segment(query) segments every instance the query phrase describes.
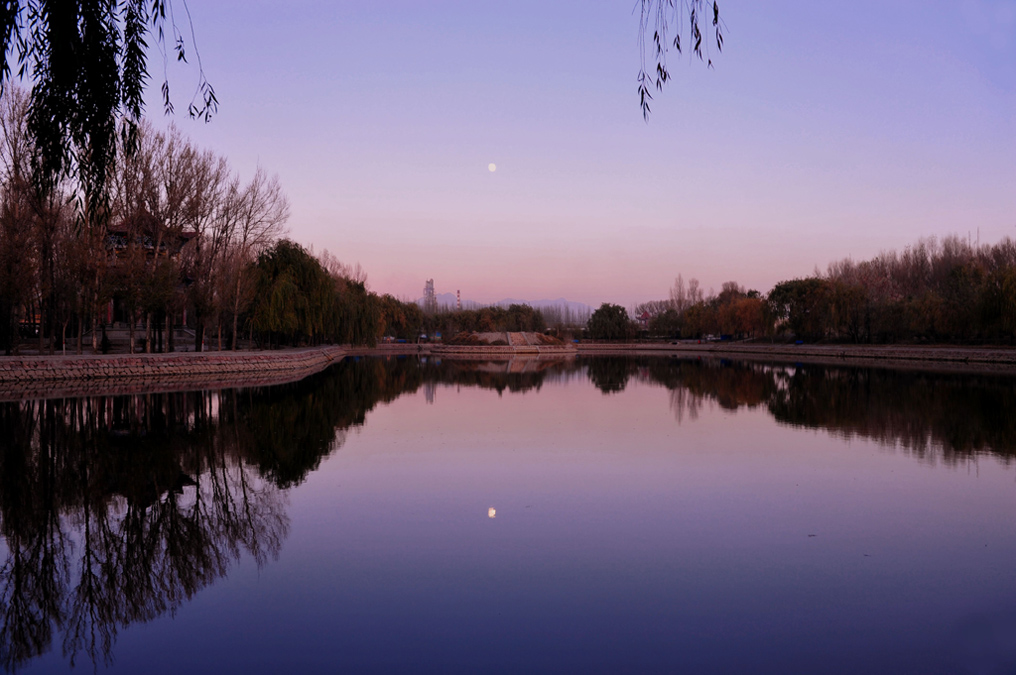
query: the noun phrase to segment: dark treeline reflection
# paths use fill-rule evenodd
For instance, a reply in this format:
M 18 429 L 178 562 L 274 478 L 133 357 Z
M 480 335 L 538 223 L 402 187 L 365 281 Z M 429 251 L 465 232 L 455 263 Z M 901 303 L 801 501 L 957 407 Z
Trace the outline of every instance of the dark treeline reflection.
M 678 422 L 696 418 L 703 405 L 712 403 L 729 410 L 764 407 L 780 423 L 871 439 L 888 446 L 899 446 L 919 456 L 952 462 L 979 452 L 989 452 L 1009 460 L 1016 454 L 1016 378 L 1003 376 L 925 372 L 879 368 L 830 367 L 812 364 L 780 365 L 708 360 L 689 360 L 649 357 L 645 358 L 600 358 L 584 360 L 591 380 L 604 394 L 623 390 L 630 380 L 662 385 L 670 391 L 671 405 Z
M 149 621 L 170 611 L 222 576 L 244 555 L 260 566 L 277 556 L 288 529 L 285 489 L 302 481 L 342 440 L 343 430 L 362 423 L 370 408 L 421 385 L 424 372 L 415 360 L 391 361 L 371 360 L 341 365 L 296 384 L 269 388 L 0 403 L 0 530 L 3 540 L 0 580 L 0 666 L 10 671 L 51 650 L 59 649 L 72 665 L 83 657 L 97 665 L 111 663 L 117 631 L 133 623 Z
M 500 395 L 507 391 L 511 393 L 524 393 L 531 390 L 538 391 L 546 380 L 558 381 L 582 377 L 574 360 L 529 359 L 523 358 L 510 361 L 479 361 L 447 358 L 443 360 L 432 360 L 424 364 L 425 380 L 430 383 L 470 387 L 471 386 L 496 390 Z
M 538 391 L 545 383 L 587 378 L 606 395 L 623 391 L 631 382 L 666 387 L 678 423 L 695 419 L 704 406 L 765 409 L 780 423 L 854 435 L 906 448 L 918 455 L 954 461 L 983 451 L 1009 459 L 1016 455 L 1016 393 L 1013 378 L 870 369 L 651 358 L 583 358 L 555 362 L 537 359 L 496 362 L 420 359 L 350 359 L 298 383 L 268 388 L 0 403 L 0 556 L 0 666 L 13 671 L 41 654 L 58 649 L 71 663 L 86 658 L 97 665 L 110 662 L 118 630 L 171 612 L 246 556 L 260 566 L 277 556 L 288 531 L 286 490 L 300 483 L 343 442 L 346 429 L 363 424 L 367 413 L 378 404 L 423 389 L 429 401 L 438 385 L 493 389 L 500 394 Z
M 620 393 L 633 381 L 666 387 L 670 393 L 671 406 L 678 422 L 696 419 L 702 407 L 713 403 L 724 409 L 765 408 L 779 423 L 871 439 L 885 446 L 899 446 L 919 456 L 952 462 L 979 452 L 989 452 L 1007 459 L 1016 457 L 1016 385 L 1015 377 L 869 368 L 834 367 L 811 364 L 787 365 L 658 357 L 597 357 L 557 362 L 446 362 L 427 368 L 427 380 L 515 392 L 539 389 L 545 381 L 585 376 L 604 394 Z

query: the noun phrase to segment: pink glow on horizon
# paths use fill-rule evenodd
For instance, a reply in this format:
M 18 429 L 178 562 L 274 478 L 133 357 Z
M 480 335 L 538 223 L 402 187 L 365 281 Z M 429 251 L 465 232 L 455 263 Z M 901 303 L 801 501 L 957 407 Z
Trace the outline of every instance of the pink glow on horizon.
M 762 291 L 848 256 L 867 259 L 884 249 L 901 249 L 923 236 L 979 234 L 984 243 L 1016 234 L 1016 17 L 1013 0 L 969 0 L 958 13 L 951 3 L 878 2 L 877 20 L 855 6 L 785 0 L 765 5 L 730 0 L 722 6 L 730 33 L 714 70 L 675 63 L 675 82 L 655 99 L 651 123 L 643 123 L 634 93 L 636 16 L 615 3 L 449 3 L 434 7 L 405 2 L 359 5 L 304 2 L 292 13 L 226 2 L 194 7 L 204 62 L 222 103 L 221 115 L 209 126 L 180 123 L 196 142 L 226 155 L 244 176 L 258 163 L 279 175 L 292 201 L 291 238 L 365 268 L 373 291 L 417 299 L 427 278 L 434 278 L 439 293 L 461 289 L 463 299 L 489 303 L 506 297 L 631 304 L 665 297 L 677 274 L 698 278 L 706 291 L 730 280 Z M 254 48 L 267 40 L 278 47 L 269 52 Z M 160 109 L 154 88 L 149 110 Z

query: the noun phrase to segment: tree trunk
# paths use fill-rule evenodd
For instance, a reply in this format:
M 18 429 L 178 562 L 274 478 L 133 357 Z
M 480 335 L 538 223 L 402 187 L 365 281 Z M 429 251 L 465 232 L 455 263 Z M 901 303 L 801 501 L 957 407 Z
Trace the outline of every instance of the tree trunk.
M 145 347 L 145 353 L 152 353 L 152 313 L 148 312 L 146 316 L 146 324 Z
M 135 311 L 132 309 L 129 314 L 129 354 L 135 354 L 135 336 L 136 326 Z
M 236 346 L 238 326 L 238 320 L 240 300 L 241 280 L 242 273 L 238 267 L 237 272 L 237 277 L 235 291 L 233 316 L 232 325 L 233 329 L 232 336 L 232 349 L 236 351 Z
M 5 355 L 11 355 L 11 349 L 13 340 L 12 331 L 13 322 L 8 302 L 0 299 L 0 327 L 0 339 L 3 343 Z
M 92 330 L 92 342 L 93 354 L 98 352 L 98 321 L 98 311 L 99 275 L 98 268 L 96 268 L 95 275 L 95 281 L 92 308 L 93 319 Z
M 169 352 L 175 352 L 174 320 L 174 316 L 171 311 L 167 311 L 167 333 L 168 331 L 167 347 Z
M 44 316 L 41 299 L 40 297 L 40 304 L 38 308 L 38 329 L 39 333 L 38 336 L 39 340 L 38 345 L 38 351 L 39 355 L 45 354 L 45 343 Z M 34 311 L 33 313 L 33 320 L 34 318 Z
M 217 328 L 217 351 L 221 352 L 223 348 L 222 333 L 222 324 L 223 323 L 219 322 Z
M 56 321 L 53 315 L 53 308 L 55 304 L 52 290 L 49 297 L 44 304 L 44 308 L 45 324 L 48 330 L 48 354 L 53 355 L 55 350 L 56 336 Z M 51 286 L 52 289 L 52 281 Z

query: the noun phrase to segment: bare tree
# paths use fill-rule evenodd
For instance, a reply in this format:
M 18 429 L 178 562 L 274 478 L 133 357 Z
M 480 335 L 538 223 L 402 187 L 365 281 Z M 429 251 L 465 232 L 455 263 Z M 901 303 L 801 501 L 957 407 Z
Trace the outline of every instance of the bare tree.
M 254 286 L 248 272 L 248 266 L 284 232 L 284 226 L 289 216 L 289 203 L 276 176 L 269 177 L 259 165 L 252 180 L 242 190 L 235 187 L 231 192 L 232 203 L 230 210 L 234 218 L 232 232 L 229 270 L 233 277 L 233 295 L 231 348 L 236 350 L 240 314 L 246 310 L 253 298 Z
M 670 298 L 673 308 L 679 312 L 683 313 L 687 309 L 703 300 L 703 293 L 699 286 L 698 280 L 694 278 L 690 279 L 686 285 L 682 275 L 679 274 L 675 281 L 674 285 L 670 291 Z
M 37 266 L 31 241 L 33 220 L 29 198 L 32 187 L 32 165 L 34 150 L 27 124 L 28 98 L 18 89 L 10 89 L 0 99 L 0 205 L 0 325 L 0 343 L 8 354 L 17 347 L 19 316 L 22 306 L 31 299 Z
M 190 230 L 195 235 L 184 251 L 182 270 L 189 282 L 188 299 L 195 314 L 195 351 L 202 349 L 206 324 L 213 318 L 216 325 L 221 325 L 222 297 L 220 290 L 225 275 L 224 268 L 227 261 L 230 232 L 228 200 L 232 182 L 227 161 L 207 151 L 193 154 L 193 193 L 188 203 L 188 219 Z
M 345 279 L 352 282 L 367 285 L 367 273 L 358 262 L 354 264 L 347 264 L 343 263 L 335 256 L 325 249 L 318 259 L 324 269 L 331 277 Z

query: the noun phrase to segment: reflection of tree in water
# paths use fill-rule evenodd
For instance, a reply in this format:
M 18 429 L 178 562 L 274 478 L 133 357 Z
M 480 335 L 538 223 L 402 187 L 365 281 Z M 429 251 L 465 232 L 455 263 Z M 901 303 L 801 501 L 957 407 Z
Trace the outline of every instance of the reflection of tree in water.
M 661 384 L 674 392 L 684 390 L 684 396 L 671 395 L 671 405 L 679 422 L 683 415 L 682 407 L 687 408 L 690 419 L 696 419 L 698 410 L 706 402 L 714 402 L 724 409 L 733 410 L 743 407 L 755 408 L 765 404 L 775 391 L 775 384 L 766 368 L 715 360 L 655 359 L 646 364 L 643 370 L 646 380 Z
M 663 386 L 669 390 L 671 407 L 678 422 L 696 419 L 704 406 L 715 405 L 727 410 L 764 408 L 780 423 L 872 439 L 885 446 L 899 446 L 918 456 L 954 461 L 977 452 L 989 452 L 1007 458 L 1016 458 L 1016 386 L 1016 377 L 938 373 L 888 369 L 754 363 L 712 359 L 685 359 L 659 356 L 631 357 L 595 356 L 566 361 L 548 362 L 537 372 L 515 374 L 506 372 L 503 361 L 497 368 L 490 362 L 450 362 L 425 368 L 425 378 L 450 383 L 513 391 L 538 390 L 548 378 L 562 379 L 582 375 L 583 369 L 591 382 L 606 395 L 623 391 L 631 380 Z
M 634 359 L 607 357 L 590 359 L 586 362 L 588 375 L 593 384 L 605 394 L 620 392 L 624 390 L 629 379 L 637 373 L 639 365 L 638 361 Z
M 428 381 L 460 386 L 473 386 L 495 390 L 500 394 L 506 391 L 513 393 L 523 393 L 531 390 L 538 391 L 546 381 L 560 381 L 576 374 L 578 370 L 574 360 L 533 359 L 529 360 L 481 360 L 445 359 L 439 364 L 430 362 L 424 366 L 424 376 Z M 524 364 L 524 368 L 516 370 L 520 362 Z
M 670 403 L 678 422 L 695 419 L 704 404 L 714 403 L 725 409 L 765 407 L 778 422 L 801 427 L 826 429 L 842 435 L 868 438 L 887 446 L 899 446 L 921 457 L 940 457 L 949 463 L 978 452 L 989 452 L 1008 459 L 1016 456 L 1016 385 L 1013 377 L 939 373 L 872 368 L 830 367 L 810 364 L 793 366 L 726 361 L 651 357 L 637 358 L 610 357 L 602 359 L 628 362 L 596 365 L 597 373 L 625 373 L 644 382 L 660 384 L 670 390 Z M 599 359 L 589 360 L 590 377 L 604 392 L 622 390 L 626 383 L 610 380 L 607 388 L 593 375 L 595 362 Z
M 673 411 L 678 424 L 682 424 L 686 414 L 690 421 L 694 421 L 698 419 L 700 409 L 707 399 L 703 396 L 693 393 L 689 389 L 682 387 L 677 387 L 669 390 L 670 406 Z
M 14 670 L 59 644 L 71 663 L 83 655 L 95 663 L 109 662 L 119 629 L 169 613 L 224 574 L 240 558 L 249 555 L 260 566 L 277 555 L 287 532 L 286 489 L 303 481 L 342 442 L 344 430 L 363 424 L 370 409 L 430 382 L 514 392 L 538 391 L 545 382 L 587 377 L 605 393 L 623 391 L 630 379 L 666 387 L 678 420 L 693 419 L 704 404 L 731 409 L 764 407 L 778 422 L 870 438 L 926 456 L 941 453 L 948 461 L 984 450 L 1009 458 L 1016 456 L 1016 389 L 1012 378 L 950 375 L 858 368 L 794 367 L 706 360 L 602 357 L 508 365 L 489 361 L 421 361 L 415 358 L 349 360 L 300 382 L 273 388 L 0 403 L 0 526 L 5 548 L 0 574 L 0 664 Z
M 118 631 L 132 623 L 150 621 L 177 608 L 190 597 L 225 574 L 240 557 L 249 556 L 260 566 L 277 556 L 288 529 L 285 489 L 302 481 L 336 445 L 342 430 L 361 423 L 372 406 L 419 386 L 423 375 L 415 360 L 398 363 L 370 362 L 345 364 L 296 384 L 272 388 L 0 403 L 0 526 L 6 550 L 0 573 L 0 663 L 9 671 L 50 650 L 59 634 L 63 652 L 73 665 L 83 654 L 95 664 L 109 663 Z
M 62 649 L 73 665 L 82 652 L 96 663 L 109 661 L 118 629 L 133 623 L 148 621 L 170 610 L 225 573 L 232 562 L 247 552 L 260 564 L 277 554 L 287 530 L 283 493 L 243 460 L 231 428 L 219 424 L 214 413 L 220 394 L 196 393 L 9 403 L 0 406 L 0 431 L 7 441 L 0 457 L 0 521 L 8 555 L 0 571 L 0 658 L 9 670 L 50 649 L 56 629 L 63 633 Z
M 990 452 L 1009 460 L 1016 457 L 1016 383 L 1011 377 L 946 374 L 866 368 L 838 369 L 807 366 L 783 375 L 785 383 L 767 405 L 777 421 L 797 426 L 824 428 L 844 435 L 871 438 L 884 445 L 898 445 L 920 457 L 931 458 L 939 456 L 948 463 L 981 452 Z

